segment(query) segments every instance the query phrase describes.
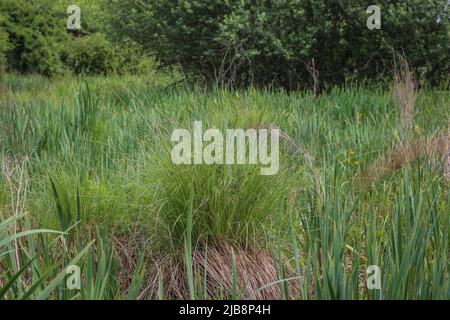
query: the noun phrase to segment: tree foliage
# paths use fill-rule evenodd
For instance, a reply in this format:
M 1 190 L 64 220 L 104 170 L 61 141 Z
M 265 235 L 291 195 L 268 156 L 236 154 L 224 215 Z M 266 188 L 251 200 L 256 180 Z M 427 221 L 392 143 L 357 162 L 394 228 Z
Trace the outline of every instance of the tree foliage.
M 0 12 L 1 16 L 0 20 L 0 42 L 2 45 L 0 50 L 5 54 L 10 69 L 25 73 L 34 72 L 49 75 L 55 74 L 61 71 L 63 66 L 60 60 L 60 54 L 63 48 L 63 44 L 68 40 L 69 36 L 61 26 L 65 24 L 64 16 L 64 12 L 58 12 L 49 0 L 43 0 L 30 2 L 21 0 L 2 0 L 0 3 Z M 7 42 L 1 40 L 7 38 Z
M 382 79 L 392 74 L 394 52 L 399 52 L 407 56 L 417 74 L 434 83 L 446 78 L 450 70 L 450 25 L 445 0 L 381 0 L 377 2 L 382 11 L 382 26 L 380 30 L 368 30 L 367 23 L 369 1 L 361 0 L 181 0 L 174 1 L 155 0 L 108 0 L 115 18 L 116 33 L 133 38 L 153 54 L 162 67 L 180 65 L 185 73 L 209 80 L 218 80 L 233 84 L 278 85 L 289 89 L 308 86 L 313 83 L 313 74 L 322 84 L 341 84 L 348 79 Z
M 65 0 L 0 0 L 0 75 L 5 68 L 12 72 L 25 73 L 36 73 L 51 76 L 69 72 L 76 74 L 104 74 L 140 71 L 142 64 L 140 60 L 148 61 L 139 46 L 134 43 L 115 43 L 108 34 L 108 21 L 109 17 L 105 9 L 103 0 L 82 0 L 78 1 L 81 11 L 81 30 L 75 32 L 67 30 L 66 24 L 68 16 L 67 7 L 73 2 Z

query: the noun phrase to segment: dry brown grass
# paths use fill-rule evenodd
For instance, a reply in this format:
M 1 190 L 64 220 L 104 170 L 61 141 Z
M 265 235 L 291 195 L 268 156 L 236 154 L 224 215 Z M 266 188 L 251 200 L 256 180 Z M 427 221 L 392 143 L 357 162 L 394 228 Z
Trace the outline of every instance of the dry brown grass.
M 400 147 L 395 148 L 379 159 L 361 175 L 356 177 L 356 185 L 359 187 L 366 187 L 377 181 L 384 179 L 396 172 L 406 165 L 421 158 L 437 158 L 445 155 L 447 159 L 444 162 L 444 167 L 449 165 L 449 156 L 450 133 L 430 137 L 399 146 Z
M 11 216 L 15 216 L 17 219 L 22 216 L 28 213 L 27 205 L 28 189 L 29 184 L 28 165 L 29 160 L 27 156 L 22 159 L 16 159 L 3 156 L 2 159 L 2 173 L 6 181 L 9 188 L 11 205 Z M 13 244 L 14 254 L 17 268 L 20 269 L 20 260 L 19 256 L 20 244 L 20 239 L 14 239 Z M 21 231 L 21 227 L 17 221 L 13 225 L 13 234 L 16 234 Z
M 396 147 L 379 159 L 362 174 L 355 177 L 355 184 L 357 189 L 369 187 L 374 182 L 387 178 L 406 165 L 421 158 L 434 158 L 444 156 L 444 174 L 450 178 L 450 133 L 428 137 L 421 140 L 411 141 L 412 134 L 411 133 L 414 126 L 414 107 L 416 99 L 416 91 L 414 77 L 406 58 L 398 54 L 396 61 L 393 94 L 395 103 L 399 110 L 400 117 L 399 122 L 401 137 L 400 145 Z
M 444 163 L 444 174 L 448 182 L 449 181 L 450 183 L 450 140 L 449 138 L 446 142 L 445 149 L 444 158 L 445 156 Z M 450 134 L 449 135 L 450 137 Z
M 240 299 L 255 299 L 259 300 L 276 299 L 282 299 L 283 297 L 279 284 L 274 284 L 258 291 L 262 287 L 268 284 L 276 282 L 280 279 L 271 254 L 266 250 L 259 250 L 244 248 L 226 243 L 221 243 L 203 248 L 196 248 L 193 253 L 193 260 L 194 278 L 202 288 L 202 292 L 206 290 L 207 298 L 231 298 L 233 285 L 233 254 L 235 258 L 237 274 L 237 284 Z M 157 270 L 153 274 L 150 284 L 146 291 L 148 292 L 147 297 L 152 298 L 152 294 L 158 291 L 159 283 L 163 283 L 164 298 L 179 299 L 189 299 L 189 291 L 185 265 L 175 258 L 168 256 L 161 259 L 156 259 Z M 292 296 L 299 297 L 299 283 L 290 282 L 289 289 Z M 290 268 L 285 267 L 287 277 L 292 277 L 294 273 Z M 206 286 L 204 280 L 206 276 Z
M 416 99 L 416 92 L 413 73 L 405 57 L 399 55 L 395 67 L 395 73 L 393 89 L 393 95 L 395 103 L 399 110 L 400 116 L 400 130 L 403 138 L 408 137 L 414 124 L 414 107 Z
M 135 226 L 134 230 L 130 230 L 129 232 L 117 231 L 111 232 L 111 236 L 113 244 L 114 255 L 120 267 L 118 271 L 117 279 L 123 291 L 126 291 L 129 287 L 132 281 L 136 269 L 139 256 L 146 247 L 146 236 L 144 232 L 140 230 L 138 226 Z
M 447 139 L 444 143 L 444 159 L 443 168 L 444 174 L 448 182 L 449 181 L 450 183 L 450 139 Z M 448 125 L 448 134 L 447 134 L 450 138 L 450 120 L 449 118 Z

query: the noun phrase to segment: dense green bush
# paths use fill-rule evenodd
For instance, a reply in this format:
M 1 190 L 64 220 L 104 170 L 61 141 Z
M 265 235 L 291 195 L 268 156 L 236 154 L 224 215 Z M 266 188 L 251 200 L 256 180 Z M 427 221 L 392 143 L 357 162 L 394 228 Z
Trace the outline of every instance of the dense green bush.
M 143 53 L 139 45 L 130 41 L 125 41 L 126 46 L 120 47 L 111 41 L 102 33 L 95 33 L 90 35 L 86 35 L 82 37 L 76 38 L 68 44 L 67 49 L 64 53 L 62 58 L 66 66 L 75 74 L 101 74 L 106 75 L 110 74 L 139 73 L 143 73 L 150 70 L 152 66 L 150 59 Z
M 366 23 L 369 15 L 366 11 L 371 2 L 363 0 L 253 0 L 231 1 L 207 0 L 180 0 L 176 1 L 154 0 L 131 1 L 109 0 L 115 16 L 117 33 L 133 38 L 154 54 L 161 66 L 181 65 L 184 72 L 212 80 L 219 79 L 235 84 L 278 85 L 288 88 L 304 87 L 312 83 L 313 65 L 318 72 L 321 82 L 327 84 L 339 84 L 348 79 L 382 79 L 392 74 L 393 52 L 401 52 L 409 58 L 415 71 L 425 79 L 436 82 L 446 78 L 450 71 L 450 27 L 445 0 L 381 0 L 376 2 L 382 9 L 382 30 L 369 30 Z
M 130 41 L 113 42 L 108 34 L 107 25 L 108 17 L 103 7 L 103 1 L 84 0 L 77 2 L 81 9 L 81 30 L 73 32 L 67 30 L 66 23 L 68 15 L 66 11 L 69 2 L 61 0 L 36 0 L 32 2 L 25 0 L 1 0 L 0 5 L 0 75 L 4 69 L 20 73 L 37 73 L 49 76 L 55 75 L 65 72 L 71 72 L 75 74 L 99 74 L 122 73 L 126 72 L 141 73 L 149 69 L 150 62 L 138 44 Z
M 5 30 L 2 29 L 4 28 L 0 28 L 0 78 L 1 78 L 5 71 L 7 64 L 6 58 L 5 54 L 9 47 L 9 42 L 8 35 Z M 4 25 L 5 22 L 6 24 L 6 17 L 1 14 L 1 11 L 0 13 L 0 26 Z
M 108 74 L 115 71 L 119 64 L 119 57 L 112 44 L 106 39 L 105 35 L 97 33 L 77 38 L 70 42 L 66 51 L 63 57 L 65 64 L 76 74 Z
M 64 67 L 60 59 L 60 53 L 64 45 L 68 41 L 69 36 L 65 30 L 65 20 L 63 11 L 59 12 L 50 0 L 41 0 L 32 2 L 20 0 L 2 0 L 0 3 L 0 11 L 2 15 L 0 22 L 0 38 L 8 38 L 9 44 L 5 51 L 9 67 L 11 70 L 23 73 L 29 73 L 34 72 L 46 75 L 53 75 L 62 71 Z

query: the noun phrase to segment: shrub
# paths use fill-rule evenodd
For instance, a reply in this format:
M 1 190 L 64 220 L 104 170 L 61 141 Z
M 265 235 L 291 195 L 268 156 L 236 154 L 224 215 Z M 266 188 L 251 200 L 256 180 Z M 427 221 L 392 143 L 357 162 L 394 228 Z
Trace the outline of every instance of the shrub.
M 106 39 L 105 35 L 96 32 L 95 34 L 89 35 L 74 39 L 69 45 L 63 56 L 63 60 L 68 67 L 76 74 L 107 74 L 115 71 L 119 65 L 119 58 L 112 44 Z
M 150 58 L 145 56 L 139 45 L 131 41 L 124 41 L 123 47 L 120 47 L 107 38 L 106 34 L 100 33 L 96 33 L 72 39 L 61 58 L 67 67 L 75 74 L 101 74 L 106 75 L 114 73 L 120 74 L 127 73 L 144 73 L 152 68 L 152 63 Z
M 79 3 L 82 11 L 82 30 L 74 32 L 66 31 L 67 7 L 62 1 L 38 0 L 32 2 L 21 0 L 5 0 L 0 2 L 0 75 L 3 68 L 20 73 L 37 73 L 48 76 L 57 75 L 68 70 L 76 74 L 108 74 L 114 72 L 146 72 L 151 65 L 150 60 L 144 54 L 138 44 L 130 41 L 123 41 L 120 46 L 111 41 L 107 35 L 108 31 L 105 26 L 106 16 L 103 9 L 103 2 L 83 1 Z
M 411 61 L 413 69 L 425 79 L 435 83 L 445 79 L 450 70 L 450 25 L 444 0 L 421 0 L 401 1 L 381 0 L 376 3 L 382 8 L 382 30 L 368 30 L 366 23 L 368 16 L 366 10 L 371 3 L 365 0 L 349 1 L 294 0 L 260 1 L 251 0 L 235 1 L 200 0 L 194 2 L 186 0 L 171 2 L 161 0 L 127 1 L 110 0 L 115 15 L 116 29 L 123 34 L 136 40 L 153 53 L 162 67 L 181 65 L 183 71 L 208 80 L 218 79 L 230 84 L 249 84 L 264 85 L 275 84 L 289 89 L 311 85 L 313 80 L 310 74 L 314 72 L 324 84 L 339 84 L 348 79 L 382 79 L 391 75 L 393 51 L 403 52 Z
M 0 29 L 0 80 L 5 72 L 7 64 L 5 53 L 9 47 L 9 42 L 8 35 L 4 30 Z M 0 26 L 3 26 L 6 21 L 6 17 L 2 16 L 0 12 Z
M 30 73 L 34 72 L 46 75 L 53 75 L 62 72 L 64 66 L 60 59 L 60 52 L 69 37 L 65 30 L 64 11 L 58 11 L 52 2 L 47 0 L 42 0 L 31 3 L 23 0 L 2 0 L 0 3 L 0 11 L 3 15 L 3 19 L 0 19 L 0 23 L 9 40 L 9 45 L 6 51 L 6 55 L 10 69 L 22 73 Z
M 130 39 L 124 39 L 121 43 L 120 47 L 116 45 L 116 49 L 120 60 L 118 71 L 121 73 L 142 74 L 147 74 L 153 70 L 154 70 L 154 64 L 153 60 L 145 52 L 139 44 Z

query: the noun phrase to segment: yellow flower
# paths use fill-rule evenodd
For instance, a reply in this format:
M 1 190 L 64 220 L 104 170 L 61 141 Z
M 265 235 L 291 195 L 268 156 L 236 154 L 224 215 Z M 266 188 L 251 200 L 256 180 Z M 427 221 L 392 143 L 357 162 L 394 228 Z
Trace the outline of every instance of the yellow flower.
M 362 113 L 358 111 L 356 114 L 356 117 L 359 122 L 362 118 Z
M 351 149 L 347 151 L 347 157 L 346 162 L 350 164 L 351 165 L 359 165 L 359 161 L 353 159 L 356 157 L 356 151 L 353 149 Z
M 415 124 L 414 131 L 418 136 L 421 132 L 421 130 L 420 126 L 416 125 Z

